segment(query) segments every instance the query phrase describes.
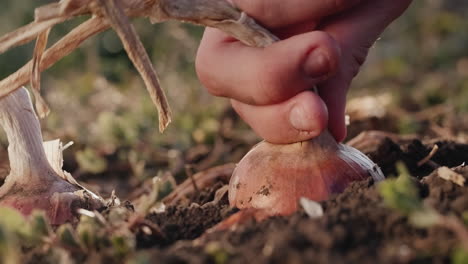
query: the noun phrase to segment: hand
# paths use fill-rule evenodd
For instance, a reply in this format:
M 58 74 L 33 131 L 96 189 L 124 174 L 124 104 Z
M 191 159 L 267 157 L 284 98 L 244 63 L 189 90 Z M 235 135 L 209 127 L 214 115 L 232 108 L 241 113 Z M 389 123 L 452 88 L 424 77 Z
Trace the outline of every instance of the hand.
M 196 60 L 197 72 L 201 81 L 212 95 L 231 98 L 232 105 L 239 114 L 254 130 L 260 136 L 271 143 L 290 143 L 306 140 L 317 136 L 327 127 L 338 141 L 342 141 L 346 136 L 345 113 L 346 94 L 350 84 L 364 62 L 369 49 L 384 29 L 407 8 L 412 0 L 329 0 L 321 1 L 299 0 L 231 0 L 234 4 L 268 28 L 283 40 L 265 48 L 248 47 L 229 36 L 215 29 L 206 29 Z M 309 90 L 316 84 L 319 90 L 319 96 Z

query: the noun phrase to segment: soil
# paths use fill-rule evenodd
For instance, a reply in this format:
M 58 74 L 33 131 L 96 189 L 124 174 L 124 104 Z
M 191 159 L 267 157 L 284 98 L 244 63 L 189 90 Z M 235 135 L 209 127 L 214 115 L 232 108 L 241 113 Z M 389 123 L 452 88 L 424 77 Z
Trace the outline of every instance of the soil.
M 459 264 L 467 262 L 453 262 L 453 254 L 461 245 L 459 237 L 445 226 L 435 226 L 428 228 L 417 228 L 411 224 L 406 216 L 386 206 L 372 179 L 353 183 L 342 193 L 320 203 L 324 211 L 323 216 L 312 219 L 302 210 L 288 217 L 272 217 L 260 222 L 250 219 L 225 230 L 217 230 L 217 225 L 237 211 L 229 207 L 227 195 L 219 197 L 220 190 L 226 187 L 232 165 L 215 167 L 215 163 L 207 163 L 208 170 L 202 170 L 186 181 L 198 179 L 205 172 L 210 178 L 184 199 L 166 203 L 164 213 L 150 213 L 144 220 L 151 224 L 151 232 L 147 232 L 135 225 L 137 254 L 144 254 L 145 261 L 138 262 L 134 254 L 121 259 L 110 258 L 109 263 L 126 263 L 131 260 L 135 263 L 302 263 L 449 263 Z M 464 177 L 468 179 L 468 166 L 463 166 L 468 160 L 468 144 L 431 135 L 402 136 L 388 132 L 367 131 L 349 142 L 379 165 L 388 179 L 397 175 L 396 164 L 400 161 L 406 165 L 424 203 L 446 216 L 455 217 L 462 223 L 468 219 L 468 186 L 460 186 L 439 176 L 436 169 L 442 166 L 449 167 Z M 116 178 L 109 177 L 104 180 L 121 182 L 127 191 L 134 189 L 129 180 L 121 175 L 128 175 L 127 166 L 122 166 Z M 149 182 L 138 183 L 135 192 L 127 194 L 129 200 L 148 191 Z M 33 250 L 29 263 L 49 263 L 43 255 Z M 86 250 L 74 258 L 80 264 L 87 258 L 88 263 L 100 263 L 104 261 L 93 261 Z M 246 143 L 231 143 L 237 140 L 222 135 L 225 145 L 247 147 Z M 418 163 L 429 155 L 436 144 L 439 148 L 430 159 L 422 165 Z M 7 174 L 7 169 L 0 165 L 0 175 Z M 232 154 L 236 148 L 231 146 L 226 152 Z M 370 128 L 364 121 L 360 126 Z M 239 153 L 246 153 L 243 148 Z M 384 130 L 392 131 L 391 127 Z
M 162 263 L 449 263 L 453 251 L 460 243 L 454 234 L 440 227 L 420 229 L 411 225 L 406 217 L 385 206 L 372 179 L 351 184 L 344 192 L 321 204 L 324 210 L 324 215 L 318 219 L 311 219 L 302 211 L 288 217 L 274 217 L 261 222 L 252 220 L 229 230 L 203 233 L 208 229 L 232 213 L 229 209 L 225 198 L 216 205 L 176 206 L 168 208 L 163 214 L 149 216 L 149 219 L 160 226 L 165 239 L 141 237 L 140 247 L 151 247 L 151 259 L 158 259 Z M 434 169 L 438 166 L 456 167 L 457 172 L 468 178 L 468 167 L 460 166 L 464 161 L 468 161 L 468 145 L 448 141 L 424 142 L 417 140 L 405 140 L 399 143 L 386 138 L 378 144 L 373 144 L 371 149 L 361 149 L 381 166 L 386 175 L 395 174 L 395 163 L 400 160 L 404 162 L 411 172 L 425 202 L 443 214 L 462 216 L 468 209 L 468 194 L 467 187 L 462 187 L 439 177 Z M 439 150 L 428 163 L 419 167 L 416 163 L 429 154 L 435 143 L 439 146 Z M 202 197 L 213 197 L 214 191 L 223 185 L 219 183 L 202 191 L 195 199 Z
M 138 247 L 147 248 L 155 246 L 160 247 L 165 247 L 171 245 L 180 240 L 190 240 L 195 239 L 203 234 L 208 228 L 212 227 L 223 220 L 237 210 L 229 207 L 226 194 L 218 203 L 210 203 L 214 198 L 215 191 L 223 186 L 227 182 L 218 182 L 213 185 L 205 189 L 189 198 L 191 203 L 189 206 L 183 205 L 170 206 L 162 213 L 156 214 L 152 214 L 147 217 L 150 221 L 158 225 L 161 230 L 161 234 L 152 237 L 139 234 L 138 239 Z

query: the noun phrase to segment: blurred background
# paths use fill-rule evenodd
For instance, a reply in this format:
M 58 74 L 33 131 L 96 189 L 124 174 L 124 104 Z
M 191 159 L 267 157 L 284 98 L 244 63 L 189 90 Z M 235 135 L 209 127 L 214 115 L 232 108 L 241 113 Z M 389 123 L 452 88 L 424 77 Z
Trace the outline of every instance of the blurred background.
M 175 22 L 152 25 L 145 19 L 135 19 L 134 23 L 146 48 L 156 67 L 174 113 L 173 122 L 164 134 L 159 134 L 156 110 L 148 96 L 141 79 L 129 60 L 116 34 L 112 31 L 105 32 L 87 41 L 77 50 L 42 74 L 43 94 L 52 109 L 50 116 L 41 121 L 45 140 L 60 138 L 63 142 L 74 141 L 74 145 L 65 151 L 65 169 L 81 180 L 95 186 L 103 195 L 107 195 L 114 189 L 123 197 L 131 197 L 134 187 L 144 186 L 146 181 L 157 175 L 170 174 L 178 181 L 182 180 L 187 174 L 230 162 L 237 162 L 259 138 L 231 111 L 227 100 L 213 97 L 207 93 L 197 79 L 194 66 L 195 54 L 204 28 Z M 460 0 L 427 0 L 414 2 L 409 10 L 386 31 L 371 51 L 362 71 L 354 82 L 349 97 L 348 113 L 350 117 L 349 139 L 364 130 L 375 129 L 424 137 L 440 137 L 464 141 L 468 125 L 468 20 L 462 17 L 468 12 L 468 2 Z M 34 8 L 52 1 L 2 0 L 0 12 L 0 35 L 33 21 Z M 34 42 L 0 54 L 0 78 L 5 78 L 31 59 Z M 79 18 L 54 27 L 48 43 L 53 43 L 87 18 Z M 1 132 L 1 160 L 3 177 L 8 174 L 7 140 Z

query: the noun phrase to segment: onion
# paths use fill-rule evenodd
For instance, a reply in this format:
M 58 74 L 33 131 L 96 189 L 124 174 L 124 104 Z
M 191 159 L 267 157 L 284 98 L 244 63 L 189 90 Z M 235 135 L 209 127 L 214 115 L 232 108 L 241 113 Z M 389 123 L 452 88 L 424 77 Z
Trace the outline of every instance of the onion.
M 292 144 L 276 145 L 264 141 L 254 146 L 239 163 L 234 171 L 230 182 L 229 197 L 230 205 L 242 209 L 252 208 L 262 210 L 268 215 L 288 215 L 298 210 L 298 202 L 301 196 L 318 202 L 327 199 L 330 195 L 342 192 L 351 182 L 362 180 L 372 176 L 375 181 L 383 180 L 384 176 L 379 167 L 361 152 L 351 147 L 342 144 L 338 144 L 327 130 L 318 137 L 307 141 Z
M 29 216 L 35 208 L 44 211 L 51 224 L 58 225 L 67 222 L 73 222 L 77 219 L 76 208 L 97 209 L 103 207 L 104 201 L 98 196 L 82 186 L 67 172 L 62 169 L 63 162 L 62 153 L 63 148 L 59 140 L 43 142 L 40 127 L 40 123 L 33 109 L 29 94 L 25 88 L 21 88 L 0 99 L 0 125 L 4 128 L 9 142 L 8 153 L 10 164 L 10 174 L 6 177 L 5 182 L 0 188 L 0 205 L 16 209 L 24 215 Z

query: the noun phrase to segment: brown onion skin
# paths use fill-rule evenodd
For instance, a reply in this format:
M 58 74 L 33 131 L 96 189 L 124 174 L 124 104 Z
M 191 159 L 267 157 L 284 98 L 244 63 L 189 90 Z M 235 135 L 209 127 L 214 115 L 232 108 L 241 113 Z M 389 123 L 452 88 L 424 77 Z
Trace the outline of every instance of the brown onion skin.
M 229 197 L 230 205 L 242 209 L 251 208 L 265 210 L 268 215 L 288 215 L 298 210 L 298 201 L 302 196 L 315 201 L 321 201 L 327 199 L 332 194 L 340 193 L 352 182 L 366 179 L 371 176 L 376 180 L 382 180 L 384 176 L 376 164 L 356 149 L 337 143 L 326 130 L 318 137 L 308 141 L 291 144 L 279 145 L 269 143 L 264 141 L 256 145 L 237 165 L 230 182 Z

